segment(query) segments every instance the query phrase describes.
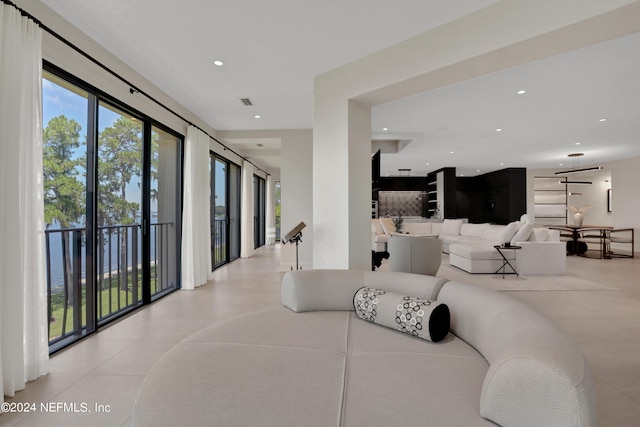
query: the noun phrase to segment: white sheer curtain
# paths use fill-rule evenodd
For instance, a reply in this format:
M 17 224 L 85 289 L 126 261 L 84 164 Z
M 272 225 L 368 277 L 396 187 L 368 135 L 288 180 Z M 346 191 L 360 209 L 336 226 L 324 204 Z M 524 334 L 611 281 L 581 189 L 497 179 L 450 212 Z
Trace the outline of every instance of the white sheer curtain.
M 269 174 L 266 179 L 266 212 L 265 216 L 266 238 L 266 243 L 269 244 L 275 243 L 275 192 L 274 183 L 272 178 Z
M 210 233 L 209 138 L 205 133 L 193 126 L 188 127 L 186 140 L 184 172 L 182 246 L 182 288 L 191 290 L 204 284 L 213 277 L 212 270 Z
M 25 383 L 47 373 L 49 361 L 48 350 L 47 308 L 44 253 L 44 225 L 41 79 L 42 53 L 42 31 L 34 22 L 24 17 L 13 7 L 0 3 L 0 376 L 5 396 L 11 396 L 25 387 Z
M 248 258 L 252 256 L 255 250 L 254 233 L 254 218 L 253 179 L 254 169 L 252 164 L 245 160 L 242 166 L 242 192 L 241 215 L 241 258 Z

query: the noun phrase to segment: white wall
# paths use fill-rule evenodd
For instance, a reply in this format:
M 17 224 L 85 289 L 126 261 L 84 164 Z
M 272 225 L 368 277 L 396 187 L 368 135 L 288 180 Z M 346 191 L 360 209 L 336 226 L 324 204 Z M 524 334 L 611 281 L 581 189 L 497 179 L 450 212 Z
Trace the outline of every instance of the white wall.
M 637 252 L 640 248 L 640 214 L 640 191 L 639 187 L 640 179 L 640 157 L 637 157 L 608 163 L 606 167 L 611 170 L 613 208 L 611 213 L 612 217 L 612 225 L 616 228 L 635 228 L 635 249 Z
M 304 270 L 312 269 L 314 235 L 313 231 L 312 184 L 313 175 L 312 144 L 312 130 L 301 130 L 299 131 L 290 131 L 282 133 L 281 158 L 281 233 L 282 237 L 300 222 L 304 222 L 307 226 L 303 231 L 302 241 L 298 246 L 300 267 Z M 296 270 L 296 260 L 295 245 L 285 243 L 281 248 L 281 271 Z
M 581 192 L 583 196 L 569 196 L 569 203 L 578 208 L 585 205 L 592 206 L 584 214 L 584 225 L 596 225 L 611 226 L 615 228 L 634 228 L 637 237 L 640 230 L 640 191 L 638 187 L 640 180 L 640 157 L 620 160 L 598 164 L 603 167 L 602 171 L 578 174 L 573 177 L 577 180 L 591 181 L 593 185 L 570 185 L 570 191 Z M 556 169 L 527 169 L 527 209 L 529 214 L 533 215 L 534 176 L 553 176 Z M 607 212 L 607 191 L 610 187 L 612 191 L 613 207 L 612 212 Z M 636 239 L 636 250 L 640 249 L 640 242 Z M 584 165 L 583 167 L 596 166 L 594 165 Z

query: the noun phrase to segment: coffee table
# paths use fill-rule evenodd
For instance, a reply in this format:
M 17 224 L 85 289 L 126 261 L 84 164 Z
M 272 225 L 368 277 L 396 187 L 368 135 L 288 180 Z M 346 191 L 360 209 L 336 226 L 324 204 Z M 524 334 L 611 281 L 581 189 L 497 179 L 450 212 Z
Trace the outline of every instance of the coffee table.
M 509 245 L 511 246 L 499 245 L 492 246 L 496 249 L 501 256 L 503 260 L 503 264 L 496 272 L 497 275 L 502 269 L 502 276 L 504 280 L 507 266 L 507 264 L 518 277 L 520 275 L 503 253 L 502 250 L 516 250 L 521 249 L 521 246 Z

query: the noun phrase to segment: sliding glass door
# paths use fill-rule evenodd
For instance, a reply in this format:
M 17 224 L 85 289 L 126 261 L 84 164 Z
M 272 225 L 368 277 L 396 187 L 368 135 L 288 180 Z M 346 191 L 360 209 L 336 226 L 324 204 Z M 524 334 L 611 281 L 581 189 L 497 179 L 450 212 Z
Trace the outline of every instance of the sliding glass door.
M 210 153 L 211 200 L 210 214 L 211 222 L 212 265 L 214 269 L 240 256 L 240 210 L 241 168 L 228 160 Z
M 153 125 L 151 129 L 151 140 L 149 205 L 150 209 L 149 216 L 149 251 L 151 298 L 154 299 L 172 290 L 176 289 L 179 282 L 179 247 L 181 227 L 180 215 L 181 209 L 180 187 L 181 139 L 172 134 Z
M 265 180 L 255 174 L 253 178 L 254 206 L 254 248 L 262 247 L 265 243 L 266 227 L 265 219 L 266 207 L 266 193 Z
M 227 254 L 228 244 L 227 221 L 228 221 L 227 208 L 227 169 L 226 162 L 211 155 L 211 188 L 212 192 L 211 197 L 211 227 L 212 231 L 211 235 L 212 241 L 212 266 L 214 269 L 221 265 L 226 263 L 229 259 Z
M 96 217 L 97 235 L 97 308 L 100 321 L 130 307 L 140 305 L 142 298 L 141 262 L 142 250 L 142 182 L 143 160 L 143 123 L 122 111 L 104 102 L 99 102 L 98 117 L 97 172 L 97 213 Z
M 86 84 L 49 65 L 43 79 L 44 173 L 47 277 L 50 351 L 54 351 L 90 333 L 116 317 L 179 287 L 182 138 Z
M 241 167 L 231 162 L 228 162 L 229 171 L 228 180 L 229 184 L 228 199 L 229 239 L 229 257 L 231 261 L 240 257 L 240 244 L 241 238 L 240 234 L 241 224 Z

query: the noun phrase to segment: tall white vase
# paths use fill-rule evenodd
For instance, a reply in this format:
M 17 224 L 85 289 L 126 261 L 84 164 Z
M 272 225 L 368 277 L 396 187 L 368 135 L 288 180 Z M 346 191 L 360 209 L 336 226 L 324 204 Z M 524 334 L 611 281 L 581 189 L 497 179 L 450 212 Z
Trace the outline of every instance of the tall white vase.
M 581 227 L 583 222 L 583 213 L 577 212 L 573 214 L 573 217 L 574 225 L 578 227 Z

